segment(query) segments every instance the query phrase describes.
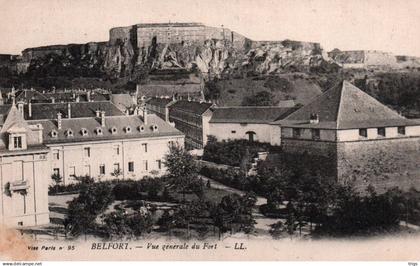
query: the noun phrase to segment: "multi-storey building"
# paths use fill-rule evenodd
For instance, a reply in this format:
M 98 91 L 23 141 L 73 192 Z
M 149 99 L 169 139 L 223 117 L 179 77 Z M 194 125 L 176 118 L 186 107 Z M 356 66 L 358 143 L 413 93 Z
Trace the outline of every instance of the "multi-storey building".
M 76 181 L 76 177 L 87 175 L 99 181 L 116 178 L 127 179 L 138 179 L 148 175 L 159 175 L 165 172 L 163 161 L 171 145 L 178 143 L 183 146 L 184 140 L 184 135 L 168 123 L 153 114 L 148 114 L 145 109 L 141 115 L 119 115 L 107 116 L 105 110 L 95 109 L 95 116 L 85 116 L 81 113 L 76 117 L 69 115 L 65 116 L 59 111 L 53 119 L 48 115 L 55 109 L 51 109 L 38 119 L 33 119 L 28 121 L 24 119 L 26 112 L 22 104 L 17 108 L 13 103 L 10 107 L 0 131 L 0 183 L 3 192 L 0 196 L 0 220 L 5 224 L 12 226 L 29 226 L 48 223 L 48 186 L 53 182 L 50 176 L 55 175 L 63 176 L 63 184 L 68 184 Z
M 38 123 L 29 124 L 24 120 L 20 111 L 13 105 L 8 113 L 7 118 L 1 127 L 0 134 L 0 185 L 1 189 L 0 198 L 0 223 L 10 226 L 27 226 L 45 224 L 49 222 L 48 199 L 48 186 L 50 182 L 49 152 L 49 148 L 43 143 L 42 125 Z
M 197 149 L 203 149 L 207 141 L 207 137 L 209 134 L 209 122 L 212 115 L 212 103 L 191 101 L 187 100 L 174 100 L 167 98 L 151 98 L 146 103 L 146 108 L 150 111 L 165 119 L 167 121 L 174 124 L 175 128 L 176 128 L 185 134 L 185 147 L 190 150 Z

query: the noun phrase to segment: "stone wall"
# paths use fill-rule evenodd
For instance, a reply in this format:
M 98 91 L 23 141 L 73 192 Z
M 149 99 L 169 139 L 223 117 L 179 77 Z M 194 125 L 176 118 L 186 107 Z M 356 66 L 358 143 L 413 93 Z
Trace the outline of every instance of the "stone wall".
M 370 184 L 374 185 L 379 190 L 396 186 L 402 189 L 407 189 L 413 186 L 420 188 L 420 137 L 407 138 L 346 142 L 338 143 L 338 181 L 345 183 L 350 182 L 361 189 Z
M 332 142 L 291 139 L 286 138 L 281 140 L 282 146 L 282 151 L 281 162 L 294 171 L 304 173 L 304 172 L 321 176 L 329 181 L 337 181 L 337 143 Z
M 284 154 L 281 162 L 296 168 L 300 171 L 307 171 L 313 174 L 317 174 L 317 170 L 323 176 L 331 180 L 335 180 L 343 184 L 351 184 L 361 191 L 365 190 L 368 185 L 372 185 L 380 192 L 393 187 L 397 187 L 406 190 L 414 186 L 415 188 L 420 189 L 420 137 L 405 138 L 346 142 L 329 142 L 302 140 L 286 139 L 282 139 L 282 149 Z

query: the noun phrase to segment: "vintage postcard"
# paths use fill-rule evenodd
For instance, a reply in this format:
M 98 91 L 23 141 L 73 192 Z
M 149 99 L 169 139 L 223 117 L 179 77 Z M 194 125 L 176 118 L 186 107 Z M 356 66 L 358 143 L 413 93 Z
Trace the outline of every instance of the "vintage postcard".
M 198 261 L 399 261 L 415 266 L 420 256 L 420 2 L 416 0 L 199 0 L 31 0 L 0 0 L 0 261 L 175 261 L 179 260 Z

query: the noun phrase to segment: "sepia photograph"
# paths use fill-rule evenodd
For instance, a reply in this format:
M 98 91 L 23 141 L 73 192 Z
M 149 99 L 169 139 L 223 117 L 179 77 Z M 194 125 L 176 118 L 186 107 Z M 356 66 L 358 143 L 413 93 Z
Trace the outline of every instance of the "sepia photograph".
M 401 265 L 416 266 L 420 258 L 420 20 L 420 2 L 415 0 L 104 0 L 0 0 L 0 260 L 3 266 L 25 261 L 38 265 L 54 261 L 296 261 L 304 262 L 329 261 L 399 261 Z

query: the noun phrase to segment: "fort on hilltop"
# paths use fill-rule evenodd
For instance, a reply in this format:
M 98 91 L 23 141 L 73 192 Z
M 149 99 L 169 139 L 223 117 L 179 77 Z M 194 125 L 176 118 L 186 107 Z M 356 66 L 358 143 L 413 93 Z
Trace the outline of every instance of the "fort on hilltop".
M 145 23 L 124 27 L 118 27 L 110 29 L 110 35 L 109 44 L 112 45 L 116 44 L 121 41 L 131 41 L 132 45 L 139 48 L 150 46 L 153 42 L 166 44 L 186 42 L 193 42 L 204 43 L 205 40 L 211 39 L 228 40 L 237 48 L 242 48 L 249 44 L 250 40 L 243 36 L 227 28 L 221 28 L 205 26 L 204 24 L 191 22 L 192 23 Z

